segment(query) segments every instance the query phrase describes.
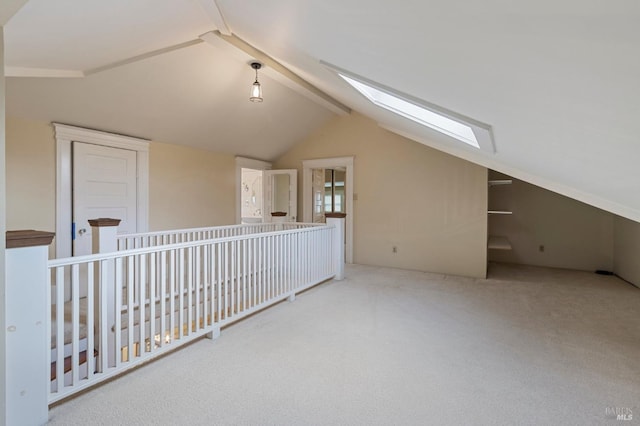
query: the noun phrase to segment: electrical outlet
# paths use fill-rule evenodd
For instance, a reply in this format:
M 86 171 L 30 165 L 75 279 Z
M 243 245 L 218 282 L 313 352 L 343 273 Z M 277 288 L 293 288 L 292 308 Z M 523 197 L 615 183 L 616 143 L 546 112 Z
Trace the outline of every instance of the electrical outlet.
M 545 251 L 545 247 L 544 245 L 540 245 L 539 248 L 539 252 L 543 252 Z
M 397 253 L 397 246 L 393 246 L 392 248 L 392 252 L 395 253 Z
M 355 193 L 353 195 L 353 200 L 356 201 L 358 200 L 358 195 L 359 194 Z

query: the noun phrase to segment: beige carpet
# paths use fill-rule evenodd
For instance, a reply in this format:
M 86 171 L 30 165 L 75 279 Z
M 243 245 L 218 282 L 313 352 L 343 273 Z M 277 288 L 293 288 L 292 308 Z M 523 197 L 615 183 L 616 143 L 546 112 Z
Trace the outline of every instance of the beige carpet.
M 348 268 L 346 281 L 325 283 L 299 296 L 294 303 L 285 302 L 226 329 L 218 341 L 203 340 L 49 410 L 52 425 L 210 425 L 215 424 L 334 425 L 515 425 L 575 425 L 638 424 L 640 420 L 640 290 L 614 277 L 571 271 L 493 264 L 487 281 L 408 271 L 354 265 Z M 629 423 L 607 418 L 607 407 L 630 408 L 634 419 Z

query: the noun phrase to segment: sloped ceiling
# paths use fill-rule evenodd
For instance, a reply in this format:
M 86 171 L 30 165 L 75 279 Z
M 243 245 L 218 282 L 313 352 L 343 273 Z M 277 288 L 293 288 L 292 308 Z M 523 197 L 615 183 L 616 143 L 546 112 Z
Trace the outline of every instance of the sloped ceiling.
M 632 219 L 640 221 L 640 82 L 640 3 L 630 0 L 612 2 L 563 0 L 520 3 L 492 0 L 480 2 L 348 0 L 218 0 L 217 4 L 233 34 L 278 60 L 298 75 L 351 108 L 373 118 L 384 127 L 431 146 Z M 8 79 L 7 113 L 68 122 L 177 143 L 185 143 L 267 159 L 275 157 L 328 119 L 333 114 L 291 90 L 265 80 L 265 102 L 257 108 L 245 100 L 252 74 L 248 66 L 207 45 L 199 44 L 77 79 Z M 30 0 L 6 26 L 7 66 L 89 71 L 143 53 L 190 41 L 215 28 L 198 1 L 154 0 L 100 2 L 92 0 Z M 478 152 L 371 105 L 322 64 L 321 60 L 428 102 L 493 126 L 496 153 Z
M 198 36 L 215 28 L 198 2 L 163 0 L 111 0 L 107 2 L 90 0 L 30 0 L 6 26 L 6 66 L 11 76 L 12 70 L 39 70 L 54 75 L 87 75 L 79 78 L 52 78 L 8 77 L 7 82 L 7 115 L 58 122 L 156 140 L 267 160 L 273 160 L 328 120 L 333 113 L 264 75 L 260 75 L 265 101 L 258 104 L 249 102 L 249 90 L 256 74 L 247 63 L 203 42 Z M 177 45 L 186 46 L 121 65 L 117 62 Z
M 4 26 L 14 15 L 28 0 L 4 0 L 0 6 L 0 26 Z

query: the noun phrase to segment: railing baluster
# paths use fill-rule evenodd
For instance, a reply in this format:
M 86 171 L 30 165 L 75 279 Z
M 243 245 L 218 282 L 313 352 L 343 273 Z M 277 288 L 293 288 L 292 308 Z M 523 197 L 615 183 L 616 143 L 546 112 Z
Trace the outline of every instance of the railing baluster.
M 273 270 L 272 274 L 273 276 L 273 293 L 272 298 L 278 297 L 280 293 L 279 266 L 279 236 L 275 234 L 272 238 L 272 246 L 271 250 L 273 251 L 273 258 L 272 262 Z
M 289 292 L 293 290 L 291 286 L 291 272 L 290 268 L 291 264 L 291 245 L 290 247 L 291 239 L 291 234 L 287 234 L 284 236 L 285 246 L 285 253 L 284 257 L 285 261 L 285 292 Z
M 80 278 L 79 273 L 80 265 L 76 264 L 72 265 L 71 282 L 72 289 L 71 294 L 72 298 L 71 302 L 72 316 L 72 343 L 71 347 L 72 351 L 71 356 L 71 385 L 77 385 L 79 380 L 79 372 L 80 364 L 79 360 L 80 350 L 79 345 L 80 321 L 79 310 L 80 288 L 79 284 Z
M 284 277 L 285 273 L 284 260 L 284 235 L 277 235 L 277 243 L 278 249 L 277 247 L 278 263 L 278 274 L 279 288 L 278 295 L 280 296 L 285 293 L 285 282 Z
M 114 328 L 115 336 L 115 368 L 119 367 L 122 361 L 121 352 L 122 343 L 121 340 L 122 329 L 121 325 L 122 317 L 122 301 L 123 275 L 123 270 L 122 257 L 115 258 L 115 323 Z
M 210 309 L 211 321 L 212 327 L 216 322 L 216 305 L 217 301 L 216 296 L 217 270 L 218 266 L 217 259 L 217 243 L 211 243 L 210 250 L 211 269 L 210 278 Z
M 269 290 L 270 282 L 270 270 L 269 249 L 270 237 L 265 235 L 264 242 L 264 267 L 263 265 L 264 271 L 264 286 L 263 303 L 269 299 L 270 289 Z
M 129 362 L 133 361 L 135 348 L 134 341 L 134 320 L 135 298 L 134 294 L 135 286 L 135 267 L 134 269 L 135 261 L 134 256 L 127 256 L 127 334 L 127 361 Z
M 87 380 L 92 381 L 95 369 L 95 359 L 94 352 L 95 348 L 94 335 L 94 317 L 95 313 L 94 308 L 95 304 L 94 287 L 94 262 L 89 262 L 87 265 L 87 325 L 86 323 L 87 331 L 87 350 L 86 354 L 87 370 Z
M 242 241 L 243 254 L 242 259 L 243 259 L 242 274 L 242 309 L 245 310 L 248 308 L 247 303 L 248 299 L 247 294 L 247 281 L 248 275 L 247 264 L 248 260 L 247 245 L 247 239 Z
M 56 369 L 57 391 L 60 392 L 64 387 L 64 308 L 65 266 L 57 268 L 56 285 Z
M 251 241 L 251 257 L 252 261 L 251 280 L 251 307 L 255 306 L 257 302 L 256 300 L 257 284 L 257 254 L 256 256 L 257 239 L 253 238 Z
M 280 286 L 279 278 L 279 269 L 278 264 L 279 260 L 278 245 L 279 236 L 275 234 L 272 238 L 272 245 L 271 249 L 273 254 L 273 258 L 272 262 L 273 270 L 272 274 L 273 276 L 274 289 L 272 298 L 275 298 L 279 296 L 279 284 Z M 274 230 L 276 227 L 274 223 Z
M 315 232 L 310 232 L 311 238 L 310 248 L 311 252 L 311 259 L 318 259 L 318 253 L 316 245 L 317 243 L 317 233 Z M 312 280 L 315 280 L 318 276 L 317 268 L 318 262 L 313 262 L 311 263 L 312 269 Z
M 143 357 L 146 351 L 146 300 L 147 266 L 147 254 L 142 254 L 139 259 L 140 269 L 139 296 L 139 306 L 138 310 L 139 314 L 138 326 L 139 332 L 139 356 Z
M 235 242 L 236 262 L 235 267 L 236 275 L 234 287 L 235 287 L 235 299 L 234 297 L 235 314 L 241 312 L 241 308 L 240 304 L 241 296 L 241 245 L 242 241 Z
M 268 252 L 269 260 L 268 264 L 269 266 L 269 299 L 273 299 L 275 296 L 275 279 L 274 275 L 275 271 L 275 257 L 274 242 L 275 238 L 272 234 L 268 238 L 269 243 L 267 251 Z
M 312 232 L 307 232 L 306 235 L 306 246 L 307 270 L 306 283 L 310 282 L 312 278 L 312 255 L 311 248 L 312 236 Z
M 187 336 L 193 332 L 193 302 L 194 282 L 194 272 L 193 268 L 194 258 L 194 248 L 190 246 L 187 250 L 188 259 L 187 262 L 187 332 Z
M 201 253 L 203 248 L 202 246 L 194 247 L 196 256 L 195 273 L 195 331 L 202 329 L 201 322 L 201 310 L 200 305 L 201 301 L 202 281 L 203 283 L 202 276 L 203 272 L 201 268 L 203 266 L 202 263 Z
M 282 243 L 282 235 L 276 235 L 275 238 L 275 242 L 276 248 L 275 246 L 276 263 L 277 291 L 277 296 L 282 295 L 284 291 L 283 286 L 284 282 L 283 277 L 283 273 L 284 269 L 283 266 Z
M 210 266 L 209 257 L 209 245 L 203 245 L 202 248 L 202 314 L 202 325 L 205 329 L 209 325 L 208 320 L 208 305 L 207 301 L 209 281 L 209 264 Z
M 237 259 L 236 246 L 236 241 L 232 241 L 230 245 L 231 256 L 230 261 L 230 281 L 229 279 L 230 289 L 229 299 L 230 305 L 230 312 L 229 316 L 232 317 L 235 315 L 235 294 L 237 271 L 236 263 Z
M 155 348 L 156 324 L 156 252 L 149 253 L 149 330 L 150 348 L 150 352 L 153 352 Z
M 223 245 L 224 249 L 223 253 L 224 257 L 224 274 L 223 297 L 224 301 L 223 305 L 224 313 L 224 319 L 226 320 L 228 316 L 228 296 L 229 274 L 229 263 L 228 259 L 229 259 L 228 253 L 229 247 L 229 243 L 225 241 Z
M 258 292 L 257 303 L 258 305 L 262 304 L 265 298 L 266 282 L 266 273 L 265 275 L 266 266 L 265 238 L 262 236 L 258 237 L 257 248 L 256 257 L 257 255 L 257 294 Z
M 99 355 L 101 361 L 100 364 L 100 372 L 105 373 L 108 368 L 108 324 L 107 317 L 106 302 L 108 299 L 108 269 L 107 271 L 108 260 L 102 260 L 100 263 L 99 287 L 100 295 L 99 301 L 101 305 L 100 314 L 100 321 L 99 334 L 100 338 Z
M 165 341 L 167 334 L 166 319 L 167 315 L 166 310 L 167 286 L 167 267 L 166 263 L 167 251 L 163 251 L 159 253 L 160 267 L 159 291 L 160 307 L 160 314 L 159 329 L 160 337 L 159 346 L 162 347 L 165 345 Z
M 219 242 L 216 246 L 217 262 L 216 269 L 217 273 L 216 284 L 216 295 L 217 307 L 216 314 L 217 322 L 220 322 L 222 320 L 221 311 L 222 307 L 221 294 L 222 268 L 222 257 L 221 250 L 222 246 Z
M 170 257 L 170 263 L 169 276 L 170 280 L 169 285 L 169 297 L 170 295 L 169 304 L 169 311 L 170 321 L 169 328 L 170 338 L 170 342 L 173 342 L 175 338 L 175 326 L 176 328 L 175 319 L 175 309 L 176 287 L 175 289 L 176 281 L 176 250 L 171 250 L 169 255 Z
M 182 339 L 184 335 L 184 291 L 185 268 L 184 263 L 185 249 L 179 249 L 178 254 L 178 298 L 179 320 L 178 324 L 179 332 L 179 338 Z
M 306 286 L 309 281 L 309 277 L 310 275 L 309 271 L 311 270 L 311 260 L 309 250 L 309 238 L 310 232 L 305 232 L 304 235 L 304 258 L 305 264 L 304 285 Z

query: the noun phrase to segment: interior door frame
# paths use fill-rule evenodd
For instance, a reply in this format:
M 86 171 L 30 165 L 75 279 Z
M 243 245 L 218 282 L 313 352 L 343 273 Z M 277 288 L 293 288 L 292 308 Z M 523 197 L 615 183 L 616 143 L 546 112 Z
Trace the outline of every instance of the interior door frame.
M 148 228 L 149 192 L 149 140 L 142 139 L 89 129 L 57 123 L 53 123 L 56 142 L 56 236 L 55 240 L 56 258 L 72 257 L 72 142 L 78 142 L 136 151 L 137 183 L 137 206 L 136 226 L 137 232 L 146 232 Z
M 306 223 L 312 223 L 312 169 L 332 169 L 338 167 L 342 167 L 346 168 L 346 220 L 346 236 L 345 259 L 346 263 L 353 263 L 353 230 L 354 208 L 354 156 L 340 157 L 318 159 L 306 160 L 302 160 L 303 166 L 303 221 Z
M 239 156 L 235 156 L 236 170 L 236 203 L 235 201 L 236 209 L 236 224 L 241 224 L 242 205 L 241 207 L 242 197 L 241 187 L 242 181 L 242 168 L 258 170 L 269 170 L 272 168 L 272 164 L 268 162 Z M 264 211 L 263 213 L 263 219 L 264 217 Z

